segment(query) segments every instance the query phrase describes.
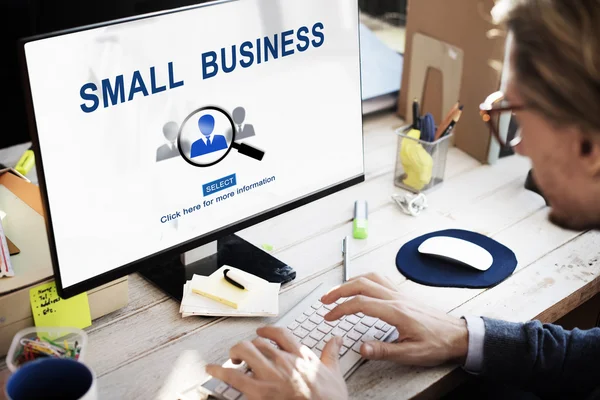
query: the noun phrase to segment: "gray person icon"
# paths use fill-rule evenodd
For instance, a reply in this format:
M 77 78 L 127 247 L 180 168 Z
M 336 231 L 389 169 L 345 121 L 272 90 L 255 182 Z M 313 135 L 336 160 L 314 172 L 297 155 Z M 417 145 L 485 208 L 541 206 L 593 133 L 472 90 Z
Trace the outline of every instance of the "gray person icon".
M 246 113 L 244 107 L 238 107 L 233 110 L 232 118 L 234 122 L 237 126 L 237 130 L 235 139 L 236 141 L 244 139 L 255 136 L 254 126 L 250 124 L 244 124 Z
M 179 156 L 179 151 L 176 144 L 179 128 L 178 124 L 174 122 L 167 122 L 163 127 L 163 134 L 169 143 L 165 144 L 161 146 L 157 149 L 156 161 L 158 162 Z

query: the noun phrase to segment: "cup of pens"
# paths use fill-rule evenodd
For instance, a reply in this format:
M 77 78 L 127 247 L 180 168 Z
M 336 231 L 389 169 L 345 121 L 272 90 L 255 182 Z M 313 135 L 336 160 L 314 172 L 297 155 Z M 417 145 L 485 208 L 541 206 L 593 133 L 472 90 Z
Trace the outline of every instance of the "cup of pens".
M 428 113 L 422 116 L 419 113 L 416 99 L 413 103 L 413 124 L 401 127 L 396 130 L 398 137 L 398 146 L 394 177 L 394 182 L 396 186 L 414 193 L 420 193 L 429 191 L 444 181 L 447 155 L 452 141 L 454 128 L 462 113 L 462 106 L 458 103 L 449 111 L 444 120 L 436 124 L 432 115 Z
M 93 400 L 97 398 L 96 387 L 96 377 L 92 370 L 83 363 L 87 346 L 87 334 L 78 328 L 54 327 L 33 327 L 21 330 L 14 337 L 6 357 L 6 365 L 12 373 L 6 384 L 5 391 L 7 399 L 16 400 L 34 398 L 59 398 L 67 400 Z

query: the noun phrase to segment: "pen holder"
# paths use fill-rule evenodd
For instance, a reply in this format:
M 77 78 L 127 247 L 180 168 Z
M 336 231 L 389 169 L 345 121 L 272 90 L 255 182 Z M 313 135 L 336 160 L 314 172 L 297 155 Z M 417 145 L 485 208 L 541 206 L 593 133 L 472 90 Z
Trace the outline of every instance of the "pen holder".
M 414 135 L 414 131 L 410 131 L 410 127 L 402 127 L 396 130 L 398 137 L 398 144 L 394 178 L 394 185 L 414 193 L 419 193 L 428 191 L 444 181 L 446 162 L 448 151 L 451 143 L 452 133 L 433 142 L 422 141 Z

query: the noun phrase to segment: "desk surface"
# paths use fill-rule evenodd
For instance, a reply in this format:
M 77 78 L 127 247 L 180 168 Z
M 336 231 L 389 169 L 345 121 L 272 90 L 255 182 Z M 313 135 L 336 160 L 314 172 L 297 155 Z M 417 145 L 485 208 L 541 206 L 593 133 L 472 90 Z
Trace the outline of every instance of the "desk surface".
M 403 122 L 392 115 L 368 117 L 365 123 L 366 182 L 240 232 L 240 236 L 259 246 L 265 243 L 271 244 L 275 255 L 296 269 L 298 279 L 281 290 L 280 315 L 284 314 L 305 294 L 322 282 L 330 286 L 341 283 L 342 275 L 340 246 L 343 237 L 351 233 L 353 200 L 365 199 L 370 203 L 369 239 L 352 243 L 351 275 L 377 270 L 392 279 L 400 289 L 423 301 L 455 315 L 470 313 L 516 321 L 538 318 L 548 322 L 556 320 L 597 293 L 600 282 L 600 234 L 596 232 L 572 232 L 559 229 L 547 221 L 547 209 L 539 196 L 522 188 L 530 164 L 526 159 L 516 156 L 501 160 L 495 166 L 481 165 L 457 149 L 450 149 L 447 165 L 447 180 L 441 187 L 428 195 L 430 208 L 417 218 L 404 215 L 390 199 L 391 194 L 400 191 L 393 186 L 396 139 L 393 129 Z M 256 328 L 273 319 L 181 318 L 177 304 L 136 274 L 130 276 L 130 301 L 127 307 L 95 321 L 89 329 L 88 361 L 98 375 L 100 398 L 176 399 L 176 393 L 193 385 L 205 376 L 204 367 L 208 362 L 222 362 L 228 358 L 228 349 L 238 341 L 254 337 Z M 451 227 L 469 229 L 491 236 L 513 249 L 519 260 L 518 270 L 508 280 L 490 290 L 431 288 L 408 281 L 396 271 L 394 260 L 395 254 L 403 243 L 423 233 Z M 429 397 L 448 389 L 461 377 L 462 372 L 451 367 L 426 369 L 406 367 L 387 362 L 367 362 L 348 379 L 349 391 L 353 399 L 378 398 L 408 398 L 425 394 Z M 302 224 L 307 218 L 316 219 L 318 224 Z

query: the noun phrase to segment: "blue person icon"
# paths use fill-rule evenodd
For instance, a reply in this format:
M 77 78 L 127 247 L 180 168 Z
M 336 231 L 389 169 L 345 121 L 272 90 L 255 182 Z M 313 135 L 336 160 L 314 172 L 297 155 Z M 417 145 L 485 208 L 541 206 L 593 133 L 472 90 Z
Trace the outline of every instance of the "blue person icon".
M 190 157 L 192 158 L 208 154 L 222 150 L 225 150 L 229 147 L 226 138 L 222 135 L 213 135 L 211 140 L 211 136 L 214 130 L 215 124 L 215 120 L 213 116 L 209 114 L 205 114 L 199 118 L 198 123 L 199 129 L 203 136 L 192 144 Z

